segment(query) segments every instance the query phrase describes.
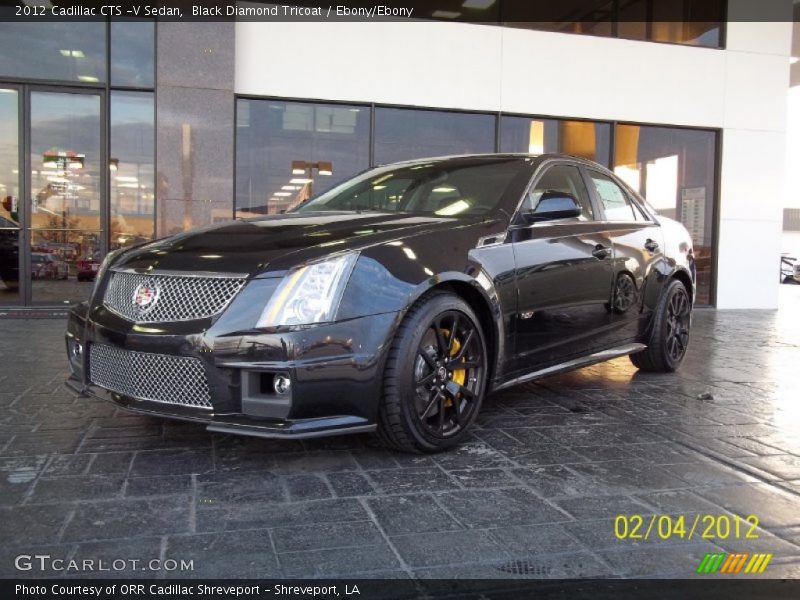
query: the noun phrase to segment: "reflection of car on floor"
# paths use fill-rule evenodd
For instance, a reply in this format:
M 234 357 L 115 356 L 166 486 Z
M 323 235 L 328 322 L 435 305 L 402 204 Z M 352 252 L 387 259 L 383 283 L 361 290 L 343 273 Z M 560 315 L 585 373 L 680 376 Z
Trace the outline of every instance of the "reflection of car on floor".
M 17 290 L 19 285 L 19 257 L 18 253 L 19 245 L 19 231 L 17 224 L 3 217 L 0 217 L 0 279 L 7 289 L 14 291 Z
M 77 261 L 76 265 L 77 267 L 77 277 L 78 281 L 94 281 L 100 266 L 99 253 L 96 253 L 92 256 L 83 258 Z
M 31 255 L 31 271 L 33 279 L 56 279 L 63 280 L 68 278 L 69 267 L 67 263 L 59 259 L 53 254 L 38 252 L 33 252 Z
M 222 224 L 111 253 L 101 266 L 92 300 L 76 306 L 70 313 L 66 340 L 71 374 L 67 384 L 76 392 L 106 399 L 131 410 L 202 423 L 211 431 L 277 438 L 304 438 L 376 430 L 386 445 L 408 451 L 435 452 L 465 439 L 487 392 L 627 354 L 640 370 L 666 372 L 677 369 L 687 350 L 695 286 L 691 239 L 682 224 L 657 215 L 613 173 L 593 162 L 560 155 L 482 155 L 415 160 L 371 169 L 284 214 Z

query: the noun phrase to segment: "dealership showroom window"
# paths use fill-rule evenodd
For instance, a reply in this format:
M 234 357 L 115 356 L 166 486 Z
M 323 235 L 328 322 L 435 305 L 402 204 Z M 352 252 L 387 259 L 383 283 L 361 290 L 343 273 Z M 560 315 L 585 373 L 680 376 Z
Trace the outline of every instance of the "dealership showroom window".
M 252 580 L 241 595 L 313 593 L 272 587 L 316 577 L 324 595 L 385 596 L 374 580 L 403 579 L 396 597 L 453 593 L 527 593 L 518 581 L 556 580 L 568 590 L 583 579 L 624 592 L 629 578 L 674 579 L 691 588 L 707 580 L 770 597 L 791 597 L 772 583 L 800 578 L 800 393 L 794 368 L 800 356 L 800 62 L 800 3 L 784 0 L 580 0 L 563 4 L 510 0 L 316 3 L 208 2 L 209 12 L 177 0 L 150 7 L 61 13 L 56 2 L 21 2 L 0 6 L 0 359 L 1 577 L 26 581 L 17 597 L 59 594 L 39 579 L 114 578 Z M 105 590 L 105 594 L 227 594 L 213 587 Z M 430 403 L 404 399 L 433 382 Z M 405 367 L 415 384 L 402 392 Z M 61 595 L 82 593 L 68 582 Z

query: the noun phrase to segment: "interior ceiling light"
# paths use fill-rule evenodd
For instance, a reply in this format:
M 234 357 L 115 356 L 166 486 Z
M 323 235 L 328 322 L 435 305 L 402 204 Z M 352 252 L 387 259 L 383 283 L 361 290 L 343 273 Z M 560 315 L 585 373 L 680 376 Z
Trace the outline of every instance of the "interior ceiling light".
M 437 18 L 453 19 L 458 18 L 462 13 L 458 12 L 437 10 L 432 13 L 432 17 Z
M 66 57 L 85 58 L 85 54 L 80 50 L 59 49 L 61 55 Z
M 494 4 L 495 0 L 465 0 L 462 5 L 465 8 L 484 10 L 488 8 Z
M 81 81 L 86 82 L 90 82 L 94 83 L 99 81 L 97 77 L 91 76 L 81 75 L 77 78 Z
M 310 183 L 314 180 L 313 179 L 307 178 L 294 178 L 289 181 L 290 184 L 299 184 L 303 185 L 304 184 Z
M 287 197 L 292 195 L 291 193 L 287 192 L 276 192 L 272 195 L 278 197 Z

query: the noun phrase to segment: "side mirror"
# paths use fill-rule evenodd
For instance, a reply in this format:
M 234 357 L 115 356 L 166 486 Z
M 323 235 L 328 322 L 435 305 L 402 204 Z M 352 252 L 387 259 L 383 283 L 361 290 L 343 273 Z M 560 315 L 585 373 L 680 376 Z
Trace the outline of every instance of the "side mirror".
M 568 193 L 558 191 L 548 190 L 543 193 L 534 209 L 525 214 L 526 219 L 531 222 L 577 217 L 581 215 L 582 209 L 576 197 Z

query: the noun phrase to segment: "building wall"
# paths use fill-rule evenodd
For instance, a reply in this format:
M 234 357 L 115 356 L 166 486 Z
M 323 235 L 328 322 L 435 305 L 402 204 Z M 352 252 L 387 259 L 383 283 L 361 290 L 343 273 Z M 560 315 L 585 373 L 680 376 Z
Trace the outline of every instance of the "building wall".
M 777 306 L 777 270 L 785 175 L 786 103 L 792 22 L 727 24 L 727 50 L 721 50 L 478 25 L 425 22 L 405 23 L 241 23 L 236 24 L 235 92 L 239 94 L 350 101 L 479 110 L 717 128 L 722 130 L 717 300 L 719 308 L 773 308 Z
M 157 235 L 161 237 L 231 217 L 234 162 L 234 26 L 228 22 L 161 22 L 158 27 L 157 52 L 156 137 L 157 167 Z

